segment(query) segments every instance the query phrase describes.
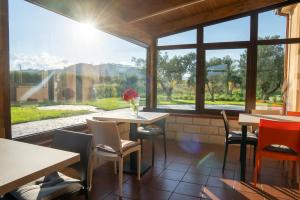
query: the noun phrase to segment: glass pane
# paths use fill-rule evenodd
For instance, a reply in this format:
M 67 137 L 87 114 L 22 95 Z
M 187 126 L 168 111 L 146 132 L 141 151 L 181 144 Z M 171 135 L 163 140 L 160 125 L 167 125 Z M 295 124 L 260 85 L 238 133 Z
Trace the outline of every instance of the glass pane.
M 206 50 L 206 69 L 205 92 L 205 109 L 236 110 L 245 110 L 245 95 L 246 83 L 247 49 L 228 49 L 224 50 Z
M 95 29 L 91 25 L 81 24 L 22 0 L 9 1 L 10 49 L 10 64 L 12 127 L 12 137 L 16 137 L 63 127 L 85 122 L 86 118 L 91 117 L 90 114 L 129 107 L 129 103 L 122 100 L 122 94 L 125 89 L 130 88 L 137 90 L 141 98 L 140 105 L 145 106 L 145 86 L 146 76 L 145 69 L 146 49 L 120 39 Z
M 176 34 L 169 36 L 163 37 L 158 39 L 158 46 L 171 45 L 188 44 L 196 44 L 197 40 L 197 32 L 194 28 L 194 30 L 192 30 Z
M 262 40 L 274 39 L 295 38 L 299 38 L 300 36 L 299 28 L 300 24 L 299 25 L 300 17 L 299 13 L 300 11 L 300 3 L 298 3 L 273 10 L 262 13 L 259 14 L 258 23 L 258 38 Z
M 282 109 L 282 95 L 281 91 L 283 83 L 284 75 L 284 69 L 285 49 L 284 45 L 263 45 L 258 47 L 257 70 L 256 96 L 256 110 L 273 110 Z
M 158 54 L 157 77 L 157 108 L 173 109 L 195 110 L 195 98 L 196 76 L 196 49 L 184 49 L 179 50 L 173 50 L 159 51 Z
M 246 41 L 250 40 L 250 17 L 245 17 L 241 18 L 216 24 L 214 25 L 204 27 L 204 42 L 207 43 L 221 42 L 242 41 Z

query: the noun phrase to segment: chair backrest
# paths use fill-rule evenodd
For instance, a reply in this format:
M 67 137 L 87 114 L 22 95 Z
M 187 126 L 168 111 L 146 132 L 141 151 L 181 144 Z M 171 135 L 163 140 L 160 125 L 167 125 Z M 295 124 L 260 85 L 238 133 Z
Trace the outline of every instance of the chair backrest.
M 260 121 L 259 127 L 258 148 L 258 149 L 262 149 L 271 145 L 282 145 L 286 146 L 290 148 L 297 153 L 300 153 L 300 122 L 295 122 L 277 121 L 262 119 Z
M 230 129 L 229 124 L 229 122 L 227 118 L 226 112 L 223 110 L 222 109 L 221 113 L 224 123 L 225 130 L 226 140 L 227 141 L 229 134 Z
M 281 110 L 258 110 L 252 109 L 251 112 L 251 114 L 255 114 L 268 115 L 279 115 L 283 114 L 281 112 Z
M 287 115 L 290 116 L 299 116 L 300 118 L 300 112 L 292 111 L 287 111 Z
M 89 129 L 94 136 L 94 139 L 95 145 L 103 145 L 112 148 L 112 150 L 116 152 L 120 152 L 122 148 L 121 147 L 121 141 L 118 128 L 117 123 L 113 121 L 103 121 L 91 120 L 87 120 L 87 125 Z
M 93 136 L 88 134 L 58 129 L 54 131 L 54 136 L 53 140 L 52 147 L 57 149 L 79 153 L 80 155 L 80 162 L 74 164 L 70 166 L 68 166 L 76 171 L 77 171 L 83 184 L 85 184 L 86 187 L 90 186 L 89 185 L 88 181 L 93 177 L 88 177 L 92 175 L 93 174 L 89 173 L 92 167 L 92 162 Z

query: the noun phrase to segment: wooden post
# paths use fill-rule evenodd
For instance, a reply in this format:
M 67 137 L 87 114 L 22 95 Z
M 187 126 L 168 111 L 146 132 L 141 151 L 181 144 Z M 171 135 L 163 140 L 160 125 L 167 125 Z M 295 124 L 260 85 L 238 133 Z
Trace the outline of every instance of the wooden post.
M 7 138 L 11 138 L 11 124 L 10 109 L 10 105 L 9 72 L 9 33 L 8 10 L 8 0 L 1 0 L 0 3 L 0 59 L 0 136 L 1 138 L 5 137 Z
M 157 81 L 156 74 L 156 68 L 157 52 L 156 43 L 154 40 L 149 46 L 147 49 L 147 73 L 146 92 L 147 104 L 147 108 L 150 109 L 156 108 L 156 92 L 157 88 L 155 87 L 157 86 L 156 79 Z

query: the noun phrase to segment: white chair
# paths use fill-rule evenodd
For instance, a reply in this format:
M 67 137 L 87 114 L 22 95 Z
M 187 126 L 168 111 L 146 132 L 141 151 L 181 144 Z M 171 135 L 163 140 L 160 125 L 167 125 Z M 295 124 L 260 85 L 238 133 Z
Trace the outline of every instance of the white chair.
M 101 156 L 104 159 L 110 161 L 114 161 L 114 168 L 115 174 L 117 170 L 116 167 L 116 162 L 120 163 L 119 164 L 119 195 L 122 196 L 123 192 L 122 193 L 123 187 L 122 189 L 123 177 L 123 160 L 125 156 L 133 152 L 137 152 L 137 179 L 140 180 L 141 150 L 141 146 L 139 142 L 127 140 L 121 140 L 118 128 L 117 123 L 113 121 L 103 121 L 87 120 L 87 125 L 91 133 L 93 134 L 96 147 L 95 150 L 97 155 Z

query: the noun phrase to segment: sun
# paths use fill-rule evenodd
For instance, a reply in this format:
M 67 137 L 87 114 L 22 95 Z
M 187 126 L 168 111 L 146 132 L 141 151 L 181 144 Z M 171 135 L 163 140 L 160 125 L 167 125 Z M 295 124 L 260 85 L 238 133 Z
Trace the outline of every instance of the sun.
M 94 24 L 90 22 L 86 22 L 88 23 L 79 23 L 76 31 L 77 33 L 75 34 L 79 36 L 78 37 L 84 41 L 91 41 L 95 39 L 96 39 L 97 34 L 98 30 L 96 29 Z

